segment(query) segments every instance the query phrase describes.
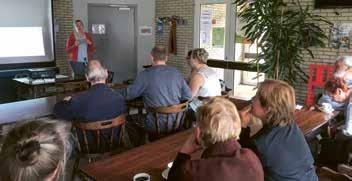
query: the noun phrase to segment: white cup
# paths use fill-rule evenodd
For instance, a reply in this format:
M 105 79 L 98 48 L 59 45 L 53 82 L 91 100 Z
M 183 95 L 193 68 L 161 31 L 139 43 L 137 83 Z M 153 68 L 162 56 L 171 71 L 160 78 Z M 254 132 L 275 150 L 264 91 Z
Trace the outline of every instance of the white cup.
M 134 174 L 133 181 L 150 181 L 151 179 L 150 180 L 150 175 L 146 173 L 139 173 L 135 175 Z
M 172 169 L 171 168 L 173 164 L 173 162 L 169 162 L 167 166 L 168 169 Z

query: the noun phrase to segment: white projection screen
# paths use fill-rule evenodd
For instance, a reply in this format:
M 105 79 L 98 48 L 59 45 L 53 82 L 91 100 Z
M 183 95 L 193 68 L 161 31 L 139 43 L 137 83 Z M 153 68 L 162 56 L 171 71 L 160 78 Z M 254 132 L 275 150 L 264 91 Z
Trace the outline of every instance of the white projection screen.
M 53 62 L 54 60 L 53 24 L 52 21 L 52 0 L 1 0 L 0 3 L 0 65 L 22 64 L 34 63 Z

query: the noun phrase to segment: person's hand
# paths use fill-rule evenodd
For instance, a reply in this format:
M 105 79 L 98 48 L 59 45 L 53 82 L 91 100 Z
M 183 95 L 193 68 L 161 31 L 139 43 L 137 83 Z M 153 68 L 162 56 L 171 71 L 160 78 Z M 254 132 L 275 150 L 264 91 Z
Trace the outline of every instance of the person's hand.
M 201 147 L 199 143 L 198 143 L 194 134 L 193 132 L 188 138 L 187 140 L 182 147 L 180 151 L 182 153 L 189 154 L 189 155 L 201 149 Z
M 79 46 L 79 41 L 76 40 L 74 44 L 75 46 Z
M 85 39 L 87 44 L 89 45 L 93 44 L 92 43 L 90 40 L 86 38 L 87 39 Z
M 249 123 L 250 123 L 251 117 L 252 116 L 250 112 L 251 108 L 251 105 L 249 105 L 243 108 L 243 109 L 239 111 L 239 113 L 241 120 L 241 127 L 244 128 L 248 127 Z
M 64 97 L 63 100 L 65 101 L 69 101 L 73 98 L 70 96 L 66 96 L 68 97 Z

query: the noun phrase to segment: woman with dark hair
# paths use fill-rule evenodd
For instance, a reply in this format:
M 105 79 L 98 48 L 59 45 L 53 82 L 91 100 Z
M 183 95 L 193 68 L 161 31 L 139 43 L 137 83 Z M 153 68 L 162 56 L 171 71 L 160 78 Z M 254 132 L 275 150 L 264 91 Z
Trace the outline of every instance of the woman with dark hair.
M 262 121 L 263 127 L 260 131 L 250 138 L 246 140 L 241 137 L 242 141 L 240 141 L 243 146 L 252 148 L 261 160 L 264 169 L 265 181 L 289 181 L 293 180 L 300 181 L 317 181 L 318 179 L 315 171 L 313 158 L 308 145 L 303 134 L 295 122 L 294 118 L 295 108 L 295 93 L 293 88 L 285 82 L 276 80 L 266 80 L 260 84 L 256 95 L 253 97 L 251 106 L 240 112 L 242 123 L 242 127 L 247 127 L 249 120 L 251 114 Z
M 84 25 L 82 21 L 80 20 L 76 20 L 74 26 L 75 27 L 73 32 L 69 35 L 66 45 L 66 51 L 68 54 L 68 58 L 73 71 L 75 76 L 80 76 L 84 77 L 85 72 L 85 68 L 87 64 L 88 60 L 92 59 L 93 52 L 95 51 L 95 46 L 92 39 L 91 35 L 87 32 L 84 31 Z
M 70 129 L 69 124 L 62 122 L 58 122 L 50 120 L 36 120 L 21 124 L 12 129 L 6 137 L 0 153 L 0 181 L 31 181 L 35 180 L 54 181 L 66 180 L 64 178 L 65 169 L 69 151 L 71 148 L 69 141 L 69 133 Z

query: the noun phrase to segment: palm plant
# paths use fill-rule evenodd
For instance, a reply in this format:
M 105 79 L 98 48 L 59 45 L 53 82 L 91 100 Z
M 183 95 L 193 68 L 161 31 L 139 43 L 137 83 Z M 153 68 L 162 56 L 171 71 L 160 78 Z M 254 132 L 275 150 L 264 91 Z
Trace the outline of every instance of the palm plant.
M 307 81 L 307 74 L 303 71 L 301 66 L 304 62 L 303 55 L 303 51 L 308 51 L 311 57 L 314 58 L 313 52 L 309 48 L 313 46 L 318 47 L 324 47 L 327 37 L 318 24 L 323 23 L 332 24 L 321 16 L 310 13 L 308 8 L 303 8 L 298 0 L 292 0 L 288 3 L 283 0 L 234 0 L 239 8 L 238 18 L 246 24 L 241 28 L 245 33 L 246 38 L 253 42 L 257 41 L 257 44 L 261 51 L 258 56 L 253 62 L 258 65 L 260 60 L 264 58 L 264 63 L 260 65 L 261 71 L 265 73 L 268 78 L 283 80 L 291 84 L 297 81 L 297 77 Z

